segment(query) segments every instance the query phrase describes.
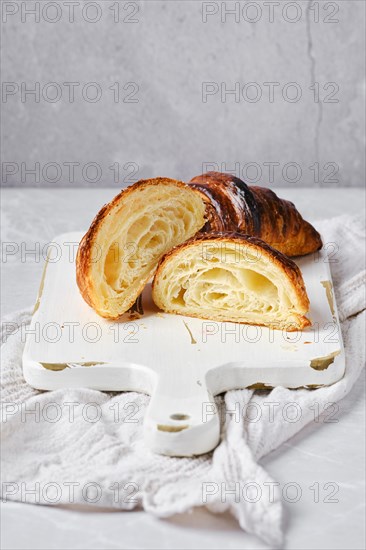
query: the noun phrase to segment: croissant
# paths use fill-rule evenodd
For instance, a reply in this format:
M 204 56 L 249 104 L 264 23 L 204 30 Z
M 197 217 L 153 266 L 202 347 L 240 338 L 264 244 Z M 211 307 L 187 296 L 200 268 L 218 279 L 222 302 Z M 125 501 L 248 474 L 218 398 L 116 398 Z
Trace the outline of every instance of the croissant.
M 205 205 L 200 194 L 185 183 L 166 178 L 157 178 L 138 182 L 124 190 L 100 210 L 79 245 L 76 261 L 76 279 L 81 293 L 86 302 L 91 306 L 103 317 L 116 319 L 132 306 L 155 270 L 161 257 L 168 251 L 196 234 L 205 224 Z
M 208 221 L 203 228 L 202 232 L 223 231 L 233 231 L 256 236 L 288 256 L 298 256 L 314 252 L 321 248 L 322 242 L 319 234 L 311 224 L 305 221 L 291 202 L 281 199 L 270 189 L 254 186 L 249 187 L 241 180 L 231 175 L 215 172 L 208 173 L 195 177 L 188 183 L 201 192 L 206 203 Z
M 309 308 L 309 301 L 300 270 L 292 260 L 257 238 L 240 234 L 219 233 L 208 235 L 200 235 L 177 247 L 165 256 L 160 262 L 153 281 L 153 299 L 156 305 L 165 312 L 221 321 L 262 325 L 276 329 L 285 329 L 289 331 L 300 330 L 312 324 L 305 316 Z

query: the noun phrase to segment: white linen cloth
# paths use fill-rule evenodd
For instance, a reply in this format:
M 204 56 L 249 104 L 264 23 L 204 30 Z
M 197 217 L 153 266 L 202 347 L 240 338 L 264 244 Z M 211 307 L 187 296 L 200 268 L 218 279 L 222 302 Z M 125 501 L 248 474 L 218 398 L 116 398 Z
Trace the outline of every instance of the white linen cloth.
M 343 379 L 331 386 L 313 390 L 290 390 L 280 387 L 264 393 L 235 389 L 216 399 L 230 412 L 240 405 L 243 416 L 222 412 L 222 441 L 212 453 L 192 458 L 171 458 L 153 454 L 143 445 L 142 424 L 149 397 L 138 393 L 108 393 L 85 389 L 67 389 L 48 392 L 35 391 L 23 379 L 21 362 L 23 346 L 20 330 L 7 337 L 5 326 L 2 336 L 6 341 L 2 347 L 1 381 L 2 387 L 2 421 L 1 425 L 3 498 L 43 504 L 79 504 L 126 509 L 142 506 L 147 512 L 163 517 L 190 510 L 194 507 L 205 505 L 215 512 L 230 510 L 244 530 L 260 537 L 274 548 L 282 544 L 282 506 L 279 491 L 262 490 L 259 499 L 256 488 L 268 488 L 273 481 L 259 463 L 261 458 L 278 447 L 314 419 L 313 403 L 324 404 L 339 401 L 351 390 L 365 363 L 364 332 L 365 310 L 365 217 L 343 216 L 316 223 L 327 244 L 334 261 L 330 263 L 346 352 L 346 373 Z M 274 418 L 264 415 L 254 423 L 245 413 L 253 402 L 264 411 L 263 402 L 275 402 L 281 404 L 274 409 Z M 295 401 L 302 409 L 301 419 L 296 422 L 285 421 L 282 406 Z M 21 325 L 30 323 L 30 311 L 25 311 L 4 319 Z M 240 494 L 228 492 L 240 483 Z M 70 403 L 76 403 L 73 419 L 70 413 Z M 101 412 L 100 419 L 93 422 L 97 409 Z M 84 407 L 91 403 L 97 404 L 88 409 L 88 415 Z M 243 498 L 242 487 L 246 487 L 246 498 Z M 25 409 L 37 413 L 25 415 Z M 115 418 L 117 408 L 120 413 L 120 419 Z M 52 421 L 62 410 L 57 422 Z

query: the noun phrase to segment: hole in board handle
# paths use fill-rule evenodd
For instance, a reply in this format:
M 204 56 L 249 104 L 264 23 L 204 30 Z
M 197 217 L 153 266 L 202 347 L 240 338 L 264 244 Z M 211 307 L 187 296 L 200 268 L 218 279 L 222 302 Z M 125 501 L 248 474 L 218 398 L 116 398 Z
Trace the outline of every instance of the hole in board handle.
M 185 421 L 189 419 L 190 417 L 190 416 L 185 414 L 175 413 L 176 414 L 171 414 L 170 417 L 172 420 L 181 421 Z

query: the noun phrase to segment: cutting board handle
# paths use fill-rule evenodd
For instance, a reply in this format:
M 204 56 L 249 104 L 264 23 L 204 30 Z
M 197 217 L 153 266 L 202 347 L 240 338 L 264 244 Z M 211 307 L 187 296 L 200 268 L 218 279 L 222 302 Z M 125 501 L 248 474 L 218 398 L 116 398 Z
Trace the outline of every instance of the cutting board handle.
M 157 375 L 156 383 L 144 421 L 144 430 L 145 442 L 150 449 L 156 453 L 174 456 L 190 456 L 208 452 L 217 446 L 220 436 L 220 425 L 218 411 L 213 397 L 207 388 L 205 376 L 197 376 L 197 368 L 190 368 L 183 366 L 184 377 L 178 377 L 175 369 L 167 370 L 162 374 Z

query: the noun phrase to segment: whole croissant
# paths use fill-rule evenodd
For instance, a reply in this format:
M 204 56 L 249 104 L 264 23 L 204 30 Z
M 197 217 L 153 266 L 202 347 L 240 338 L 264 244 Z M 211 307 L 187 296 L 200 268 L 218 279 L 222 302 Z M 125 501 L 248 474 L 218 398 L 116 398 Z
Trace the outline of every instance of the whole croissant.
M 246 185 L 243 181 L 232 175 L 216 172 L 210 172 L 195 177 L 188 183 L 202 193 L 206 206 L 206 212 L 207 222 L 200 232 L 226 231 L 237 232 L 258 237 L 276 249 L 288 256 L 299 256 L 314 252 L 321 248 L 322 242 L 319 234 L 311 224 L 303 219 L 293 203 L 279 198 L 274 192 L 266 188 Z

